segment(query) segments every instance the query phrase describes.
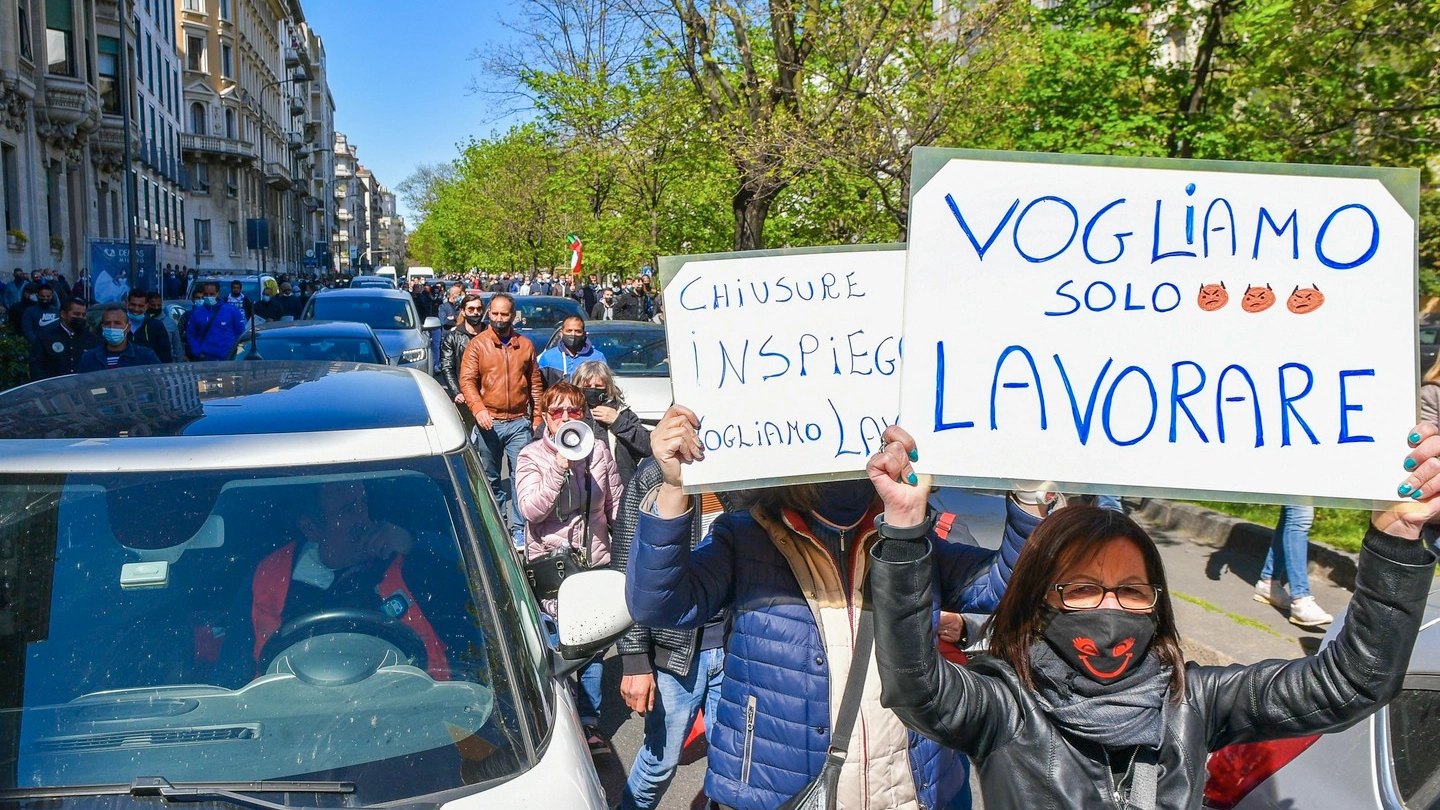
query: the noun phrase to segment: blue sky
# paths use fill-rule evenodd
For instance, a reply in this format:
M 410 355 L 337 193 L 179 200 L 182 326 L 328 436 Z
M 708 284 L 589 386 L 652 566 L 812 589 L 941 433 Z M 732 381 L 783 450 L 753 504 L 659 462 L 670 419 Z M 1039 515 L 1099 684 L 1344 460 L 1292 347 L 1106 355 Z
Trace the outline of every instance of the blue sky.
M 452 2 L 441 0 L 301 0 L 308 23 L 323 40 L 326 51 L 330 89 L 336 106 L 335 125 L 358 149 L 358 158 L 392 192 L 419 164 L 451 160 L 458 154 L 456 144 L 506 128 L 513 119 L 496 120 L 499 101 L 467 92 L 472 79 L 480 76 L 481 64 L 470 58 L 473 52 L 503 40 L 507 32 L 497 21 L 506 10 L 503 0 Z M 414 225 L 414 213 L 406 210 L 407 228 Z

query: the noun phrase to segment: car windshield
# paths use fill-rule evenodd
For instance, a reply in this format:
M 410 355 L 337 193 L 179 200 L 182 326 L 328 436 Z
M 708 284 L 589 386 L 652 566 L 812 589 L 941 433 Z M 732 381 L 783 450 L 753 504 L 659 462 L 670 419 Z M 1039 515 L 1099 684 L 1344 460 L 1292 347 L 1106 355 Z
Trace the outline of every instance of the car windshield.
M 311 302 L 309 318 L 317 320 L 335 320 L 365 323 L 373 329 L 412 329 L 416 327 L 411 303 L 405 299 L 375 296 L 343 295 L 320 295 L 314 296 Z
M 321 360 L 385 364 L 386 360 L 384 354 L 372 340 L 356 337 L 307 337 L 275 336 L 261 332 L 257 336 L 261 357 L 266 360 Z M 245 359 L 250 353 L 251 344 L 247 340 L 238 347 L 236 359 Z
M 601 352 L 616 375 L 638 377 L 665 377 L 669 375 L 668 353 L 663 328 L 608 332 L 592 332 L 589 336 L 595 347 Z
M 218 295 L 221 300 L 232 294 L 232 282 L 238 281 L 241 285 L 241 293 L 253 303 L 259 300 L 259 282 L 254 276 L 230 278 L 226 277 L 214 278 L 203 278 L 194 282 L 186 299 L 193 300 L 194 291 L 203 283 L 212 282 L 217 285 Z
M 455 485 L 459 461 L 430 457 L 341 467 L 264 468 L 201 472 L 0 476 L 0 659 L 8 662 L 0 676 L 0 789 L 131 783 L 137 776 L 161 776 L 175 783 L 298 779 L 354 782 L 359 804 L 377 804 L 509 777 L 534 765 L 534 687 L 542 641 L 519 620 L 521 581 L 496 521 L 479 521 L 468 491 Z M 325 802 L 325 798 L 292 794 L 289 804 Z
M 582 315 L 578 304 L 569 304 L 563 301 L 527 301 L 523 299 L 516 302 L 520 317 L 516 319 L 516 326 L 527 329 L 540 330 L 550 330 L 559 327 L 567 317 Z

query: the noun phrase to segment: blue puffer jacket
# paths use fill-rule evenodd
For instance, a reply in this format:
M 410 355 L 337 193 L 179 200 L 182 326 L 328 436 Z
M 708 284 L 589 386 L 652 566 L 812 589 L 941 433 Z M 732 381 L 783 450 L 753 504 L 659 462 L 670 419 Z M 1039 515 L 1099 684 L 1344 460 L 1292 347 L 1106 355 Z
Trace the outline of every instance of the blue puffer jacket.
M 681 630 L 700 626 L 723 607 L 731 611 L 718 717 L 707 718 L 709 749 L 706 795 L 715 802 L 742 810 L 771 810 L 803 788 L 821 770 L 830 740 L 830 693 L 828 655 L 811 606 L 787 558 L 753 514 L 728 512 L 715 521 L 706 540 L 691 552 L 689 545 L 689 516 L 665 520 L 642 508 L 633 542 L 627 577 L 627 601 L 637 624 Z M 999 552 L 932 538 L 936 571 L 935 615 L 941 607 L 956 612 L 990 612 L 996 606 L 1019 552 L 1038 520 L 1008 502 L 1005 536 Z M 971 808 L 966 758 L 910 732 L 909 766 L 920 808 Z M 785 520 L 790 533 L 803 542 L 816 543 L 796 518 Z M 874 541 L 873 529 L 848 549 L 852 560 Z M 851 761 L 867 753 L 851 750 Z

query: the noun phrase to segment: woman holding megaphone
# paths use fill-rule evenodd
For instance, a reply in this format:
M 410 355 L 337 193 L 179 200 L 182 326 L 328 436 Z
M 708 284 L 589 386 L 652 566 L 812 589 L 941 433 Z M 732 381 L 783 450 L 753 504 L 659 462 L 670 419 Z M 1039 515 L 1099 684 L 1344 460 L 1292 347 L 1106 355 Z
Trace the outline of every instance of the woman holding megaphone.
M 563 577 L 572 571 L 608 565 L 610 558 L 610 529 L 618 513 L 622 486 L 614 459 L 604 442 L 596 442 L 585 420 L 585 393 L 569 382 L 558 382 L 547 390 L 539 401 L 544 427 L 543 435 L 520 452 L 515 475 L 515 495 L 519 512 L 525 520 L 527 573 L 543 610 L 553 617 L 556 612 L 555 594 Z M 601 699 L 601 664 L 597 659 L 582 670 L 576 696 L 579 714 L 593 752 L 609 748 L 598 730 L 598 711 Z

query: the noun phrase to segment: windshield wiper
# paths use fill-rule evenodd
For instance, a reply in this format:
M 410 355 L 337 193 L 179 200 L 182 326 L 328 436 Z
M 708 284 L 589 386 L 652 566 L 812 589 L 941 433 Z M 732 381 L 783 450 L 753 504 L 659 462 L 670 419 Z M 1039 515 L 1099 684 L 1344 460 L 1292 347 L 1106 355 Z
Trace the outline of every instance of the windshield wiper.
M 138 777 L 129 784 L 64 786 L 0 790 L 0 799 L 57 798 L 108 795 L 129 795 L 139 797 L 159 797 L 171 802 L 221 801 L 252 810 L 296 810 L 288 805 L 270 802 L 242 793 L 321 793 L 350 794 L 356 790 L 353 782 L 293 781 L 254 781 L 181 783 L 178 787 L 162 777 Z

